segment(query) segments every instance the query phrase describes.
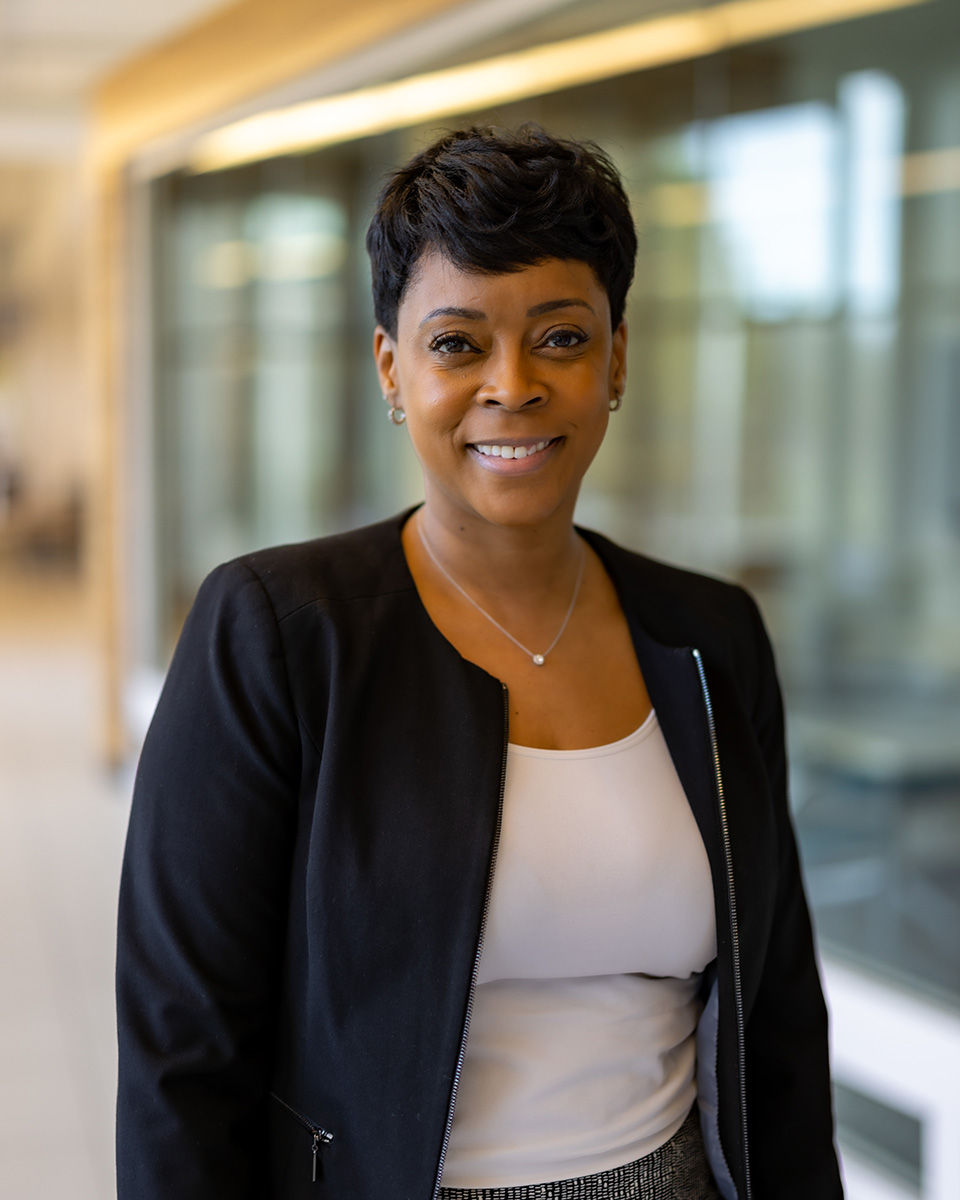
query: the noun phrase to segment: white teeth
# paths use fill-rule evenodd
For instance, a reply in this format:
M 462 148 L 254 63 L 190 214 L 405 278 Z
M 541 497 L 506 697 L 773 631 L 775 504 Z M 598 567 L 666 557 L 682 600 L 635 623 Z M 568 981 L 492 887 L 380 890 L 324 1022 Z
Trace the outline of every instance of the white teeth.
M 522 459 L 543 451 L 550 443 L 551 439 L 547 439 L 529 447 L 498 444 L 477 444 L 475 447 L 478 452 L 486 456 L 502 457 L 508 459 Z

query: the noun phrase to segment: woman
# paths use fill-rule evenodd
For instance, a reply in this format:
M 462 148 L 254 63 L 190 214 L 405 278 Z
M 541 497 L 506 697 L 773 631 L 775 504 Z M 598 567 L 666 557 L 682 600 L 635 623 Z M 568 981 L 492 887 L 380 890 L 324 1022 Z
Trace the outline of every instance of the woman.
M 622 316 L 637 242 L 617 172 L 601 152 L 527 128 L 516 135 L 476 128 L 444 138 L 387 181 L 369 232 L 377 318 L 374 353 L 391 420 L 405 424 L 424 470 L 424 506 L 378 526 L 307 544 L 262 551 L 217 569 L 204 584 L 181 638 L 139 768 L 122 885 L 118 979 L 120 1023 L 119 1176 L 122 1200 L 327 1197 L 348 1200 L 645 1197 L 827 1200 L 841 1195 L 832 1141 L 824 1011 L 786 801 L 781 705 L 769 646 L 754 604 L 741 590 L 631 554 L 571 523 L 580 484 L 624 392 L 626 331 Z

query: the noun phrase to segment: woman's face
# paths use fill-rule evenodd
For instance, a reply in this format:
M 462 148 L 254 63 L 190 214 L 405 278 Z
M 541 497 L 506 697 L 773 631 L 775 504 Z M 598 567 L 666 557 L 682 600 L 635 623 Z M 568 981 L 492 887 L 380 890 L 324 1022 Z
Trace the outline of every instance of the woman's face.
M 396 339 L 378 327 L 373 345 L 382 388 L 389 403 L 403 407 L 413 445 L 423 468 L 427 502 L 435 511 L 444 507 L 450 520 L 471 516 L 503 527 L 537 524 L 561 513 L 571 520 L 580 483 L 605 434 L 611 398 L 624 390 L 626 325 L 611 332 L 609 300 L 590 267 L 580 261 L 552 259 L 512 273 L 493 275 L 461 270 L 439 253 L 424 256 L 400 303 Z

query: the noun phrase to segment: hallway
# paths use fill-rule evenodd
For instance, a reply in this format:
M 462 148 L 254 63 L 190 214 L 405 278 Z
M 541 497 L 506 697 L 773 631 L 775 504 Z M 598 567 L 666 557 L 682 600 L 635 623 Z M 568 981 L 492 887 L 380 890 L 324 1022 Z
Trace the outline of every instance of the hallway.
M 100 712 L 94 650 L 85 636 L 79 597 L 70 586 L 26 585 L 6 576 L 0 580 L 0 959 L 3 963 L 0 996 L 0 1193 L 11 1200 L 42 1200 L 69 1195 L 72 1200 L 104 1200 L 114 1193 L 112 1140 L 115 1057 L 112 984 L 116 892 L 130 780 L 111 780 L 96 759 L 96 721 Z

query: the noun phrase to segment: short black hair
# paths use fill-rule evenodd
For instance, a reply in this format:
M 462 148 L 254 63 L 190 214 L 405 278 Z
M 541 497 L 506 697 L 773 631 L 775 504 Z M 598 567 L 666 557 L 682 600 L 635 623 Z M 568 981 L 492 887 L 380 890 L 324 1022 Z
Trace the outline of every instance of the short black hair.
M 622 320 L 626 297 L 633 276 L 637 245 L 636 231 L 619 172 L 609 156 L 595 143 L 555 138 L 532 123 L 513 131 L 489 127 L 474 127 L 448 133 L 389 176 L 380 193 L 365 241 L 371 261 L 374 307 L 377 321 L 395 337 L 399 303 L 422 255 L 436 249 L 461 269 L 494 274 L 511 272 L 553 258 L 582 261 L 591 267 L 608 296 L 614 330 Z

